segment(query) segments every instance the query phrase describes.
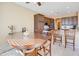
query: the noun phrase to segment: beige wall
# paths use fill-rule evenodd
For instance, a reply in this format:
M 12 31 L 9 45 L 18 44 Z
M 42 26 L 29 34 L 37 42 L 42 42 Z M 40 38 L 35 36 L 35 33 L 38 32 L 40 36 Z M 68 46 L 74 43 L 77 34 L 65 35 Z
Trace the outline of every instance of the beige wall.
M 1 38 L 5 38 L 5 37 L 8 33 L 9 31 L 8 26 L 10 25 L 14 25 L 15 27 L 15 31 L 21 31 L 21 28 L 24 27 L 28 28 L 29 32 L 34 32 L 34 19 L 33 14 L 34 16 L 35 12 L 27 9 L 18 5 L 14 3 L 0 3 L 0 41 L 4 40 Z

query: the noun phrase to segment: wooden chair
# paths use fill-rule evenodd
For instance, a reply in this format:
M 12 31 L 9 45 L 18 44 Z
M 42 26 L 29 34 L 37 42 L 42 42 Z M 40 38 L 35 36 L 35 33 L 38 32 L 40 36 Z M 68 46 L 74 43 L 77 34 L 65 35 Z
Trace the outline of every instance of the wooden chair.
M 21 51 L 24 55 L 25 56 L 36 56 L 36 52 L 35 48 L 32 47 L 32 45 L 26 45 L 28 46 L 24 46 L 21 50 Z
M 53 44 L 56 42 L 58 42 L 62 44 L 62 39 L 61 30 L 53 30 Z
M 28 50 L 24 49 L 23 52 L 24 56 L 36 56 L 35 53 L 35 49 L 34 48 L 30 50 Z
M 65 34 L 64 32 L 65 36 L 65 49 L 67 45 L 68 44 L 72 44 L 73 46 L 73 50 L 75 50 L 75 29 L 66 29 L 64 30 Z M 71 41 L 72 41 L 72 42 L 71 43 Z
M 52 39 L 51 41 L 52 37 L 51 32 L 47 32 L 49 33 L 46 35 L 47 36 L 43 38 L 47 41 L 40 47 L 40 50 L 39 48 L 37 54 L 41 56 L 45 56 L 49 53 L 51 57 L 51 43 Z M 41 51 L 42 51 L 42 52 L 41 53 Z

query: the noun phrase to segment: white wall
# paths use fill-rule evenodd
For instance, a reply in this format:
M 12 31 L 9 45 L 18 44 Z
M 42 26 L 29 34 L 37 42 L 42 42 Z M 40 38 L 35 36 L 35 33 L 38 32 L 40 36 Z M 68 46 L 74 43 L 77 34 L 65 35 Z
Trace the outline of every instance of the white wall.
M 21 31 L 21 28 L 24 27 L 28 28 L 29 32 L 34 32 L 34 16 L 32 16 L 36 13 L 35 12 L 20 6 L 14 3 L 9 3 L 5 2 L 7 3 L 0 3 L 0 39 L 1 43 L 4 37 L 5 38 L 9 31 L 8 26 L 13 25 L 15 26 L 16 31 Z

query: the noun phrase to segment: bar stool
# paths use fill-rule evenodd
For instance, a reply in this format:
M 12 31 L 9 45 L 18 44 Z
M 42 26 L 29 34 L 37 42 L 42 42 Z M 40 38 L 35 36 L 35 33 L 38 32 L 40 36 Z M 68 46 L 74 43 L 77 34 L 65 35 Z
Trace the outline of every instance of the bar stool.
M 62 37 L 61 32 L 62 34 L 61 30 L 55 30 L 57 29 L 53 30 L 53 44 L 56 42 L 58 42 L 62 44 Z
M 66 29 L 64 30 L 65 34 L 64 32 L 65 36 L 65 49 L 67 45 L 70 44 L 73 46 L 73 50 L 75 50 L 75 29 Z M 72 42 L 71 43 L 71 41 L 72 41 Z

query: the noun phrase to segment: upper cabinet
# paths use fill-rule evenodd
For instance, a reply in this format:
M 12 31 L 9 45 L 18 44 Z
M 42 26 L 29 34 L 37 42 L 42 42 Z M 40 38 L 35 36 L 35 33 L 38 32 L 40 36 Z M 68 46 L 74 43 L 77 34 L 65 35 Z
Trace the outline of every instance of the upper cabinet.
M 76 16 L 71 16 L 73 17 L 69 17 L 61 18 L 62 22 L 62 25 L 70 26 L 71 25 L 77 25 L 78 23 L 78 17 Z
M 61 22 L 61 27 L 64 28 L 73 28 L 77 26 L 78 24 L 78 16 L 72 16 L 68 17 L 64 17 L 60 18 Z

